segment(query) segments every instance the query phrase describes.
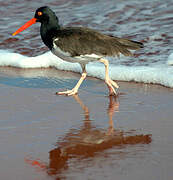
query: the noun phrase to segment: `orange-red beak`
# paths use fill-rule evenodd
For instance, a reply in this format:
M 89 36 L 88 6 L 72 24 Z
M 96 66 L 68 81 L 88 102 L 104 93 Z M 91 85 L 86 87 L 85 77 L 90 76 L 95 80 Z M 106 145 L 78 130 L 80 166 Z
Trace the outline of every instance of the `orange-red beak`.
M 37 19 L 35 18 L 33 18 L 30 20 L 17 30 L 17 31 L 12 34 L 14 36 L 24 30 L 29 27 L 33 24 L 36 23 Z

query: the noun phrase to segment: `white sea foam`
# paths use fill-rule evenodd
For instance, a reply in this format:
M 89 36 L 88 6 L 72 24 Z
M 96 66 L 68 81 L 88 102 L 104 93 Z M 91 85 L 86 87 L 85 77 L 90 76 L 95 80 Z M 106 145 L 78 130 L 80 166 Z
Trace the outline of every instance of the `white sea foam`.
M 159 84 L 164 86 L 173 88 L 173 66 L 169 66 L 173 64 L 173 54 L 171 54 L 168 59 L 167 64 L 163 64 L 151 66 L 134 66 L 116 65 L 112 65 L 111 63 L 110 70 L 110 74 L 111 78 L 115 80 L 130 81 L 140 82 L 147 83 Z M 29 57 L 15 53 L 3 50 L 0 50 L 0 66 L 9 66 L 23 68 L 43 68 L 54 67 L 61 70 L 65 70 L 77 72 L 81 72 L 80 64 L 76 63 L 70 63 L 63 61 L 59 58 L 54 55 L 50 52 L 34 57 Z M 87 71 L 89 76 L 91 76 L 99 78 L 104 79 L 104 66 L 98 63 L 92 63 L 87 65 Z
M 173 65 L 173 53 L 171 53 L 168 57 L 167 64 L 169 65 Z

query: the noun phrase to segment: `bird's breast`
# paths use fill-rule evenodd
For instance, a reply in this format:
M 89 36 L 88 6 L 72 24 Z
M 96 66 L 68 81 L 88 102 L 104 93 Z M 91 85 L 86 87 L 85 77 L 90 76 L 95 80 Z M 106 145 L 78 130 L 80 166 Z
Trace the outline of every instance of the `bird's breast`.
M 65 61 L 71 62 L 75 62 L 75 58 L 73 58 L 69 52 L 64 51 L 53 42 L 53 46 L 52 50 L 53 54 L 54 54 L 60 58 Z M 57 40 L 59 39 L 54 39 Z

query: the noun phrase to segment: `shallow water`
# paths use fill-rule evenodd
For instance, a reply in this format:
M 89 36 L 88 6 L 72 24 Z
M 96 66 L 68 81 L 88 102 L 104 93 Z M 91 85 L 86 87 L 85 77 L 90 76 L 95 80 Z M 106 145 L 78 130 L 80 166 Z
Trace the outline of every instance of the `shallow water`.
M 0 66 L 0 121 L 0 174 L 2 179 L 30 180 L 65 179 L 101 179 L 158 180 L 172 180 L 173 152 L 172 129 L 173 125 L 172 116 L 172 88 L 168 88 L 157 85 L 148 85 L 147 83 L 160 84 L 169 87 L 173 87 L 173 67 L 167 64 L 168 57 L 172 52 L 173 36 L 172 21 L 172 8 L 173 2 L 169 0 L 164 1 L 158 0 L 151 1 L 145 0 L 141 1 L 133 0 L 101 0 L 95 1 L 91 0 L 75 1 L 59 0 L 45 1 L 8 0 L 0 3 L 1 20 L 0 25 Z M 39 25 L 34 25 L 17 36 L 12 38 L 11 34 L 33 16 L 36 8 L 44 5 L 49 5 L 55 11 L 63 25 L 78 26 L 87 26 L 108 34 L 125 37 L 144 42 L 145 49 L 135 52 L 135 57 L 116 59 L 110 59 L 111 65 L 111 78 L 126 81 L 144 82 L 147 84 L 125 83 L 120 82 L 120 95 L 116 99 L 107 97 L 107 90 L 102 80 L 89 78 L 82 85 L 78 97 L 55 97 L 55 92 L 61 89 L 72 88 L 79 78 L 79 74 L 56 70 L 62 69 L 80 72 L 79 66 L 75 64 L 71 65 L 62 62 L 57 58 L 47 52 L 48 50 L 41 41 L 39 34 Z M 88 75 L 104 79 L 104 68 L 99 65 L 92 64 L 87 67 Z

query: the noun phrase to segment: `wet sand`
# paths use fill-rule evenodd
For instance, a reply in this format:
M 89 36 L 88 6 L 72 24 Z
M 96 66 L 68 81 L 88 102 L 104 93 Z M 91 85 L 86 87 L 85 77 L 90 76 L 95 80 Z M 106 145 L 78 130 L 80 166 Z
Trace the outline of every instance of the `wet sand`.
M 54 69 L 26 70 L 11 68 L 0 68 L 0 165 L 0 171 L 1 179 L 31 180 L 64 179 L 108 179 L 149 180 L 171 180 L 173 176 L 172 168 L 173 164 L 173 141 L 172 137 L 173 119 L 173 90 L 161 86 L 136 83 L 118 82 L 120 86 L 119 95 L 117 98 L 107 96 L 108 91 L 106 86 L 102 80 L 88 77 L 79 91 L 79 95 L 74 97 L 56 96 L 55 91 L 66 88 L 72 88 L 80 76 L 79 74 L 68 72 L 58 71 Z

